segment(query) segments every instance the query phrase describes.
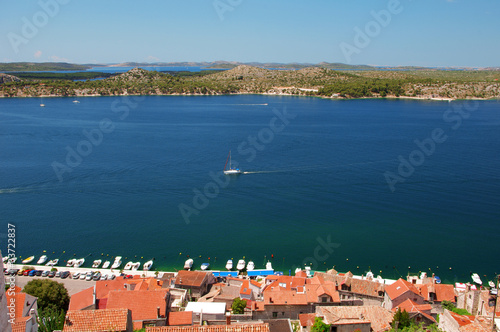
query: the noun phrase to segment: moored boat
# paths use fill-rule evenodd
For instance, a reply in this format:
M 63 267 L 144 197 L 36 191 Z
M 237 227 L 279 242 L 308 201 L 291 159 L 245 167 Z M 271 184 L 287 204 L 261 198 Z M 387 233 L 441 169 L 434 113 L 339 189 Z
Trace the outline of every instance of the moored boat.
M 137 263 L 133 263 L 131 267 L 132 272 L 133 271 L 137 271 L 138 270 L 140 266 L 140 262 L 135 262 Z
M 184 269 L 189 270 L 191 269 L 194 261 L 192 260 L 194 259 L 189 259 L 187 260 L 186 260 L 184 265 Z
M 102 261 L 101 259 L 97 259 L 99 260 L 94 260 L 93 263 L 92 268 L 98 268 L 100 265 Z
M 37 262 L 38 265 L 44 264 L 47 260 L 47 256 L 46 255 L 42 255 Z
M 230 259 L 229 259 L 226 264 L 226 269 L 228 270 L 232 270 L 233 266 L 233 261 Z
M 272 265 L 272 264 L 269 260 L 266 264 L 266 269 L 269 270 L 273 270 Z
M 34 260 L 35 256 L 31 256 L 27 258 L 22 261 L 23 264 L 26 264 L 32 262 Z
M 70 259 L 69 261 L 68 259 L 66 266 L 68 267 L 72 267 L 75 263 L 77 260 L 75 259 Z
M 102 267 L 104 269 L 108 268 L 110 265 L 110 261 L 105 261 Z
M 123 257 L 119 256 L 116 256 L 115 259 L 114 263 L 112 264 L 111 269 L 115 269 L 119 267 L 122 263 L 121 258 Z
M 76 260 L 74 264 L 74 267 L 77 268 L 78 268 L 84 264 L 85 260 L 85 258 L 81 258 L 81 259 Z
M 59 260 L 60 259 L 53 259 L 55 260 L 51 260 L 45 265 L 48 266 L 54 266 L 58 264 Z
M 481 285 L 482 285 L 482 282 L 478 274 L 477 273 L 473 273 L 471 276 L 471 277 L 474 282 L 475 283 Z
M 153 264 L 153 260 L 149 260 L 151 261 L 146 261 L 148 262 L 144 263 L 143 268 L 144 271 L 146 271 L 150 270 Z
M 254 270 L 255 266 L 255 265 L 253 261 L 249 261 L 247 265 L 247 271 L 251 271 Z
M 241 270 L 240 271 L 244 269 L 245 267 L 245 261 L 244 259 L 240 259 L 237 264 L 237 270 Z
M 227 175 L 236 175 L 241 174 L 241 173 L 240 169 L 236 168 L 233 168 L 231 164 L 232 163 L 231 158 L 231 151 L 229 151 L 229 153 L 223 172 Z M 229 167 L 230 168 L 226 169 L 228 162 L 229 160 Z
M 208 263 L 202 263 L 201 266 L 201 270 L 207 270 L 209 268 L 210 264 Z
M 130 270 L 133 264 L 133 263 L 134 262 L 131 261 L 127 262 L 124 268 L 124 270 Z

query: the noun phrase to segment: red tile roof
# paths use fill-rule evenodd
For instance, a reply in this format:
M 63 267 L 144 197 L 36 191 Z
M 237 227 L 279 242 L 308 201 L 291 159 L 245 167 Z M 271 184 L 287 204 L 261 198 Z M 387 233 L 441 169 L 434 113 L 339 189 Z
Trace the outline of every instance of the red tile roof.
M 373 280 L 359 279 L 352 278 L 352 273 L 344 274 L 333 274 L 327 273 L 315 272 L 314 277 L 310 279 L 312 283 L 316 283 L 312 279 L 316 278 L 316 277 L 323 281 L 331 281 L 334 285 L 338 285 L 340 290 L 342 283 L 350 287 L 350 292 L 356 294 L 381 297 L 384 294 L 385 284 Z
M 446 301 L 455 302 L 455 291 L 453 285 L 449 284 L 425 284 L 421 285 L 415 285 L 418 290 L 425 300 L 430 301 L 429 294 L 430 292 L 434 292 L 436 298 L 433 300 L 439 302 Z
M 388 295 L 391 300 L 393 300 L 397 298 L 405 293 L 409 291 L 419 296 L 421 296 L 419 290 L 412 284 L 405 280 L 400 278 L 394 283 L 385 287 L 385 291 Z
M 458 323 L 459 327 L 460 327 L 473 323 L 475 320 L 475 316 L 471 315 L 460 315 L 456 313 L 449 311 L 448 311 L 452 318 Z
M 198 326 L 200 325 L 185 327 L 175 327 L 171 326 L 165 327 L 146 327 L 146 332 L 269 332 L 269 323 L 258 323 L 256 324 L 243 324 L 221 325 L 216 325 Z
M 86 289 L 72 295 L 70 299 L 69 308 L 68 310 L 81 310 L 90 306 L 94 304 L 94 295 L 93 297 L 94 290 L 94 286 L 91 287 Z
M 179 285 L 195 287 L 201 287 L 205 279 L 210 272 L 192 271 L 180 270 L 182 271 L 179 271 L 176 278 L 175 285 Z
M 310 313 L 306 314 L 299 314 L 299 318 L 300 324 L 302 327 L 311 326 L 313 325 L 316 317 L 316 314 L 314 313 Z
M 28 317 L 21 317 L 15 318 L 14 324 L 11 325 L 12 331 L 13 332 L 25 332 L 27 323 L 33 317 L 29 316 L 26 316 Z
M 193 318 L 193 312 L 191 311 L 182 311 L 178 312 L 170 312 L 168 315 L 168 325 L 172 326 L 187 325 L 192 325 L 193 323 L 192 316 Z
M 424 311 L 431 311 L 433 307 L 429 304 L 423 304 L 421 305 L 417 304 L 410 299 L 407 299 L 398 306 L 392 309 L 392 311 L 396 312 L 399 307 L 402 311 L 406 310 L 409 313 Z
M 106 309 L 121 309 L 125 308 L 131 311 L 133 321 L 155 319 L 157 318 L 157 307 L 160 307 L 160 316 L 165 317 L 166 311 L 166 298 L 168 290 L 149 291 L 113 291 L 109 292 Z
M 324 316 L 325 320 L 325 323 L 337 325 L 347 323 L 353 323 L 353 318 L 358 323 L 365 323 L 370 322 L 371 324 L 372 331 L 377 332 L 389 330 L 391 321 L 392 322 L 394 314 L 390 311 L 379 306 L 322 306 L 317 308 L 317 313 Z M 362 321 L 358 317 L 363 317 Z
M 14 289 L 8 288 L 6 292 L 5 291 L 7 305 L 11 303 L 12 298 L 15 304 L 15 319 L 23 317 L 23 310 L 25 305 L 26 293 L 23 293 L 21 288 L 15 285 Z
M 69 311 L 67 312 L 63 330 L 66 332 L 90 332 L 113 331 L 126 331 L 127 327 L 127 322 L 129 315 L 129 311 L 126 309 L 106 309 L 102 310 L 81 310 Z

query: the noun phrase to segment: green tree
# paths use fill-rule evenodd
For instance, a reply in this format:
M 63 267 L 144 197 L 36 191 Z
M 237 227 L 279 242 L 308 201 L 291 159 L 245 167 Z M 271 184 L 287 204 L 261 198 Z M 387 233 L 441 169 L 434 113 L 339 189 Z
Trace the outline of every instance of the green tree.
M 323 319 L 320 317 L 316 317 L 313 325 L 311 328 L 311 332 L 328 332 L 330 329 L 330 325 L 323 322 Z
M 402 311 L 399 307 L 394 316 L 391 325 L 392 327 L 398 329 L 402 329 L 410 327 L 412 325 L 412 321 L 410 319 L 408 312 L 406 312 L 406 310 Z
M 64 325 L 65 318 L 65 314 L 64 310 L 57 311 L 52 309 L 46 309 L 39 312 L 38 323 L 39 326 L 38 329 L 39 332 L 50 332 L 63 329 Z
M 66 312 L 68 308 L 70 298 L 66 289 L 63 284 L 47 279 L 36 279 L 28 282 L 26 286 L 24 287 L 23 292 L 34 296 L 38 298 L 38 308 L 42 311 L 48 311 L 52 310 L 58 312 L 62 310 Z
M 246 300 L 242 300 L 239 298 L 235 298 L 233 301 L 232 306 L 232 310 L 234 314 L 243 314 L 246 306 L 247 302 Z

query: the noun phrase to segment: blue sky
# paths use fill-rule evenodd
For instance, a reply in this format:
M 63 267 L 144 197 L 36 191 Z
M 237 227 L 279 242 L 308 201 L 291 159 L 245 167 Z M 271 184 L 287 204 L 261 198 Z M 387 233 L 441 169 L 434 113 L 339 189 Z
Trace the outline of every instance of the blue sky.
M 0 62 L 25 61 L 63 61 L 75 63 L 116 63 L 128 61 L 148 62 L 199 61 L 222 60 L 248 62 L 338 62 L 355 64 L 445 66 L 469 66 L 476 67 L 499 66 L 500 42 L 500 0 L 319 0 L 307 2 L 303 0 L 162 0 L 140 1 L 112 0 L 54 0 L 20 1 L 0 0 Z M 387 14 L 379 22 L 374 17 L 372 12 Z

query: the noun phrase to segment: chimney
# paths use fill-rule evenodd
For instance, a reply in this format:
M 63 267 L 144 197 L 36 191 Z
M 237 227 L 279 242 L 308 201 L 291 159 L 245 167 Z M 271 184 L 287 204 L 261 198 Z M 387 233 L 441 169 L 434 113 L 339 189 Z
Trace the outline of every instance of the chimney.
M 158 318 L 162 317 L 160 315 L 160 307 L 157 307 L 157 318 Z
M 228 312 L 226 314 L 226 325 L 231 325 L 231 314 L 232 313 Z

